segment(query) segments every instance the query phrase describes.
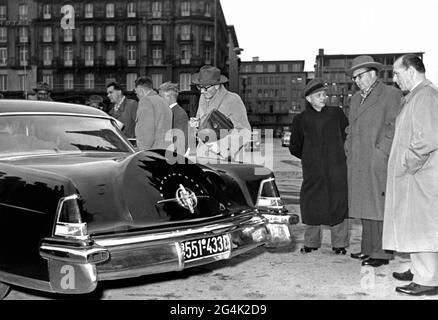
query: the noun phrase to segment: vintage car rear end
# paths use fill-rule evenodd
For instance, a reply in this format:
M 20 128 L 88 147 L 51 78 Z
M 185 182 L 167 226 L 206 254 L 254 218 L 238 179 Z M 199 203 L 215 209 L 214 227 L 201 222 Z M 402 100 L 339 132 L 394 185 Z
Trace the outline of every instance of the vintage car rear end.
M 70 294 L 93 292 L 100 280 L 119 279 L 179 270 L 232 257 L 272 241 L 272 224 L 279 221 L 284 224 L 296 223 L 296 217 L 287 214 L 282 205 L 272 172 L 257 176 L 250 173 L 255 167 L 250 165 L 230 165 L 219 167 L 195 164 L 180 156 L 169 154 L 162 150 L 136 152 L 118 129 L 113 119 L 96 109 L 67 104 L 4 100 L 0 102 L 0 215 L 5 231 L 0 234 L 0 292 L 10 284 L 46 291 Z

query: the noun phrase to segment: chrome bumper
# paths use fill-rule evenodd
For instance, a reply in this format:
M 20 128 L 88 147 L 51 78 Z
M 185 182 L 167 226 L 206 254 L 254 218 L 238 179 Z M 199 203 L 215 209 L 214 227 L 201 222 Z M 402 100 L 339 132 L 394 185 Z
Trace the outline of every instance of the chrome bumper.
M 176 271 L 233 257 L 264 244 L 268 243 L 270 239 L 266 218 L 252 213 L 238 217 L 234 217 L 228 221 L 202 227 L 196 227 L 167 232 L 149 234 L 125 235 L 110 237 L 96 237 L 89 242 L 78 243 L 74 246 L 58 239 L 44 239 L 40 247 L 40 255 L 48 261 L 50 285 L 51 291 L 69 294 L 79 294 L 93 291 L 96 287 L 98 281 L 119 279 L 135 277 L 151 274 Z M 194 261 L 186 262 L 181 246 L 182 242 L 217 235 L 230 234 L 232 247 L 230 253 L 207 257 Z

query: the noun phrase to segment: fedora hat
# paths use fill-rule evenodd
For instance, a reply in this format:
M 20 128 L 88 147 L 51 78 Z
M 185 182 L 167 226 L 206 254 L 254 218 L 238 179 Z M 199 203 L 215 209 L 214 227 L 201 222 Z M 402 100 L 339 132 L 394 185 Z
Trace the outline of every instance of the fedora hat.
M 377 69 L 375 70 L 380 71 L 383 67 L 382 63 L 376 62 L 371 56 L 365 55 L 355 57 L 352 61 L 350 69 L 347 70 L 347 74 L 350 76 L 354 74 L 352 73 L 356 70 L 364 68 Z
M 192 79 L 192 83 L 196 84 L 197 85 L 213 85 L 220 84 L 228 82 L 228 78 L 223 75 L 221 75 L 221 70 L 213 66 L 206 65 L 206 66 L 201 67 L 200 72 L 198 73 L 193 74 Z
M 51 91 L 49 85 L 47 83 L 43 82 L 39 82 L 35 88 L 33 88 L 33 91 L 37 92 L 40 91 L 44 91 L 49 92 Z
M 315 78 L 308 83 L 304 89 L 304 97 L 306 97 L 310 95 L 319 91 L 326 90 L 327 90 L 327 86 L 326 86 L 324 81 L 323 80 L 319 78 Z

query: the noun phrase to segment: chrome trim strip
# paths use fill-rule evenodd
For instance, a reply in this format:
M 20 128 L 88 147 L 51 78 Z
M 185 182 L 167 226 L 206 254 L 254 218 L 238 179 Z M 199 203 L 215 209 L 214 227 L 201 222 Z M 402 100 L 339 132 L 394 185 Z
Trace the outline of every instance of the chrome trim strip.
M 0 271 L 0 281 L 5 283 L 8 284 L 15 285 L 32 289 L 39 291 L 42 291 L 54 293 L 55 292 L 51 286 L 49 282 L 41 280 L 26 277 L 2 271 Z
M 39 211 L 26 208 L 12 205 L 4 203 L 0 203 L 0 205 L 16 209 L 18 209 L 30 212 L 41 214 L 46 214 L 48 213 Z
M 179 242 L 175 242 L 175 246 L 178 258 L 178 266 L 179 270 L 183 270 L 185 265 L 184 260 L 184 254 L 182 250 L 181 246 Z
M 104 248 L 98 248 L 94 247 L 88 248 L 77 248 L 62 246 L 52 245 L 44 243 L 40 247 L 40 254 L 42 258 L 49 259 L 55 259 L 59 261 L 64 261 L 84 264 L 89 263 L 98 263 L 103 261 L 88 261 L 89 257 L 94 254 L 99 253 L 105 253 L 108 259 L 110 253 Z
M 178 238 L 197 234 L 204 233 L 219 231 L 224 230 L 222 229 L 238 228 L 240 223 L 246 223 L 245 227 L 252 226 L 250 225 L 254 224 L 264 223 L 265 219 L 259 216 L 250 216 L 246 221 L 242 219 L 242 221 L 232 221 L 225 223 L 219 223 L 214 225 L 180 231 L 165 232 L 157 234 L 134 236 L 127 238 L 120 239 L 114 238 L 108 238 L 102 239 L 94 238 L 95 243 L 100 246 L 107 247 L 123 245 L 136 243 L 141 242 L 148 242 Z
M 0 116 L 18 116 L 39 115 L 49 115 L 70 116 L 76 116 L 83 117 L 98 118 L 111 120 L 113 117 L 106 115 L 108 116 L 102 115 L 93 115 L 85 113 L 76 113 L 56 112 L 8 112 L 6 113 L 1 113 Z

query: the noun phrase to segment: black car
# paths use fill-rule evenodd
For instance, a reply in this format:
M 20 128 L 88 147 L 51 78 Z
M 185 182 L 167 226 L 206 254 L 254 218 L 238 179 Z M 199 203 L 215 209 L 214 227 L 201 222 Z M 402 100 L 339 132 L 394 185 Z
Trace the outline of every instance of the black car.
M 21 100 L 0 100 L 0 218 L 3 226 L 0 235 L 0 297 L 6 296 L 10 284 L 44 291 L 68 294 L 79 294 L 93 291 L 99 281 L 127 278 L 179 270 L 224 259 L 228 259 L 264 244 L 290 239 L 289 225 L 297 222 L 297 216 L 288 214 L 282 204 L 273 173 L 267 169 L 254 175 L 255 166 L 250 164 L 201 164 L 164 150 L 136 151 L 119 129 L 115 120 L 100 110 L 90 107 L 65 103 Z

